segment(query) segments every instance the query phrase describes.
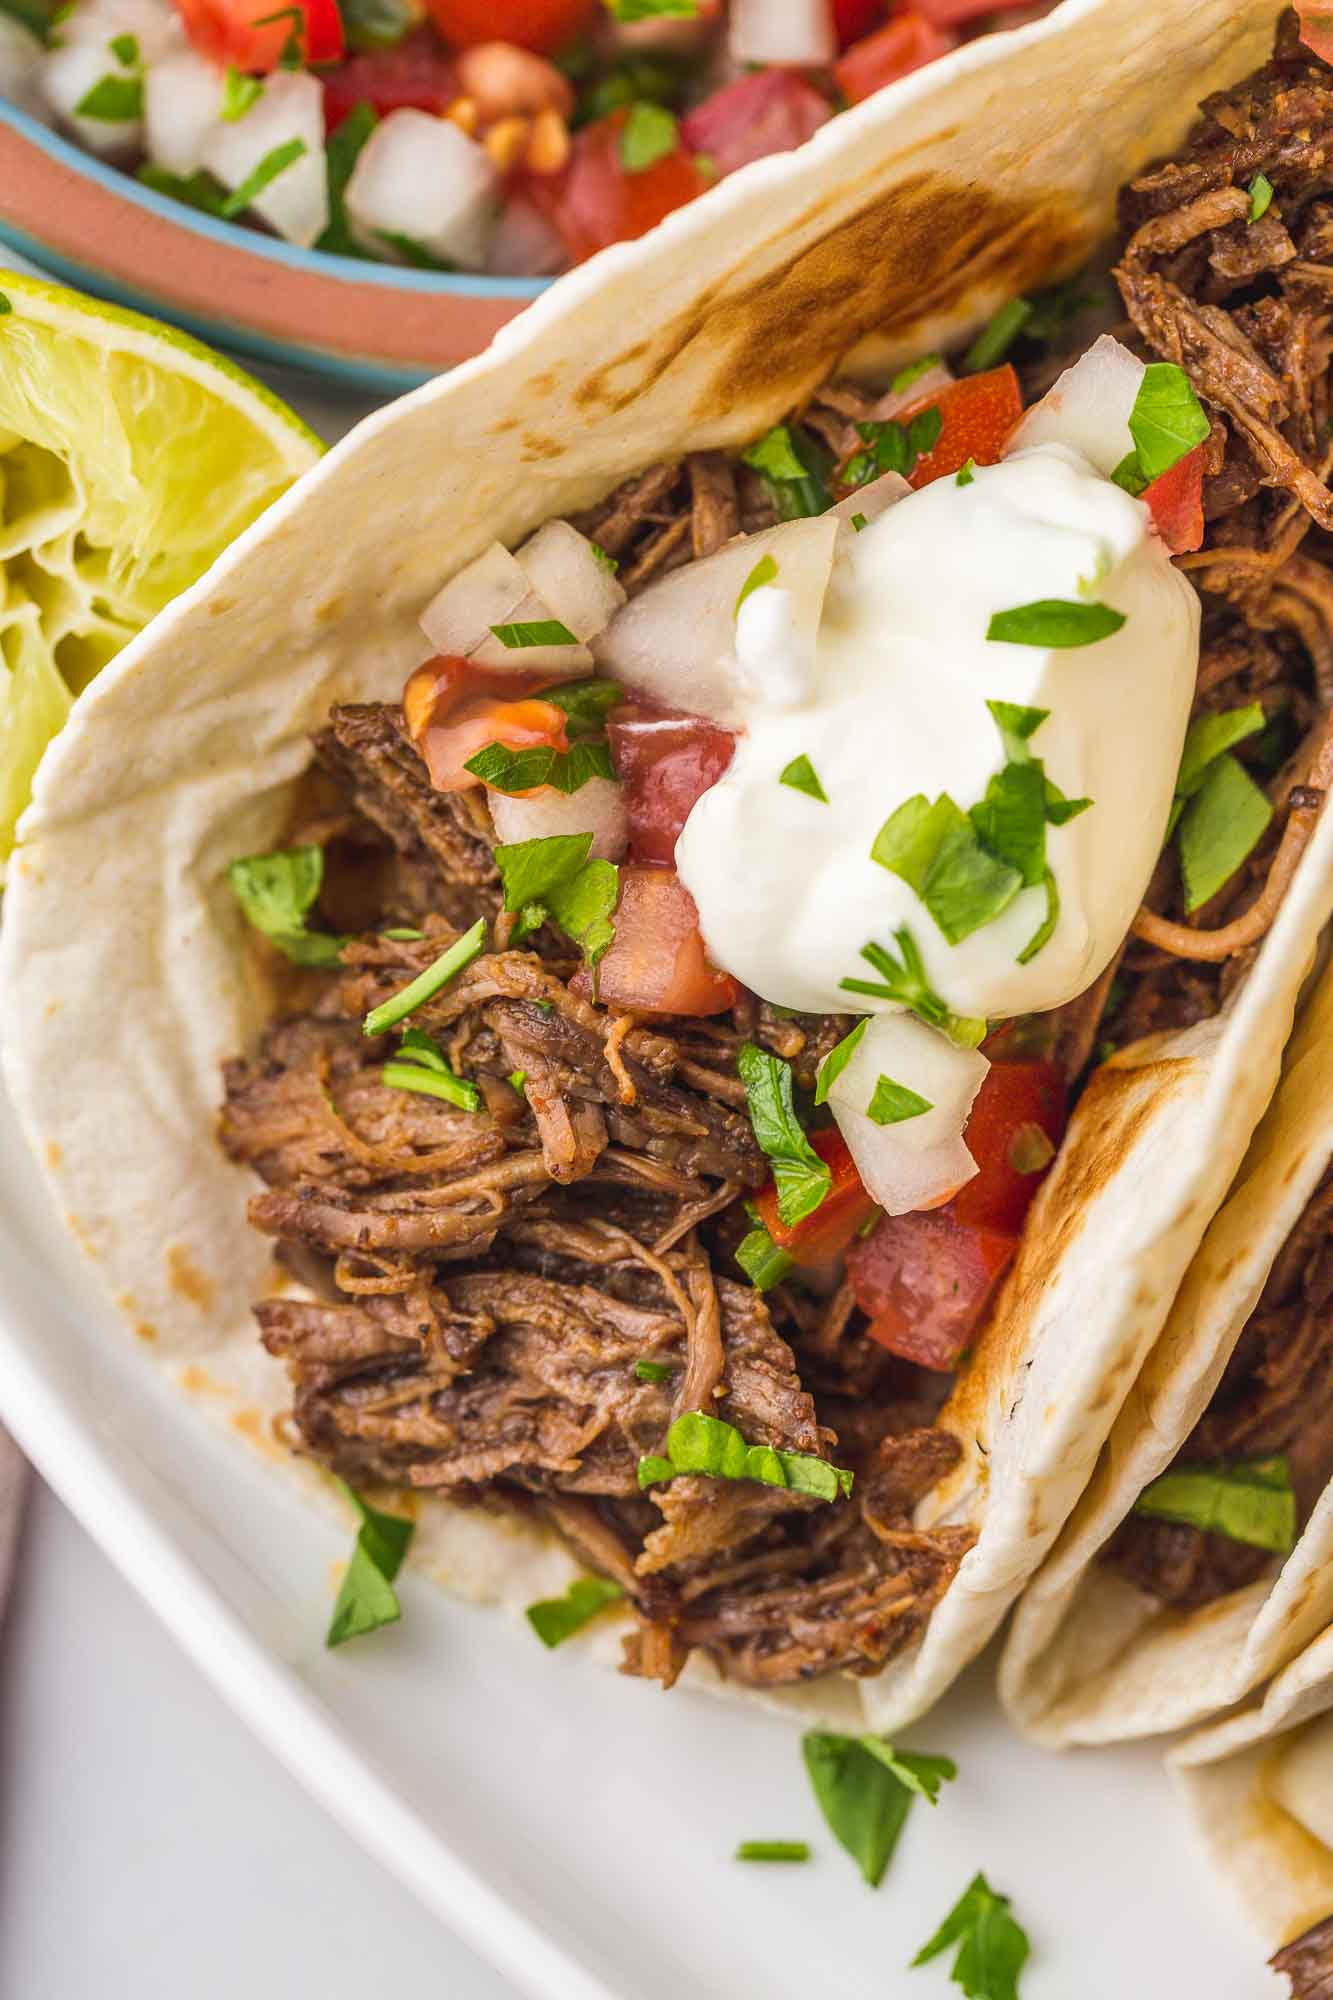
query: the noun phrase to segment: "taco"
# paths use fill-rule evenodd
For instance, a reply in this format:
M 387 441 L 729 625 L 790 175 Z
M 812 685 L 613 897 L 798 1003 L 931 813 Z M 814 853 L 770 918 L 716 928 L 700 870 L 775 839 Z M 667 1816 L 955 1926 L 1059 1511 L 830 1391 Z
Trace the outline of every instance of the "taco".
M 1195 1828 L 1213 1865 L 1273 1954 L 1269 1963 L 1289 1980 L 1293 2000 L 1326 2000 L 1333 1987 L 1333 1715 L 1333 1633 L 1327 1633 L 1273 1680 L 1261 1700 L 1179 1744 L 1168 1759 Z
M 1212 1225 L 1159 1340 L 1118 1417 L 1091 1483 L 1016 1613 L 1001 1665 L 1000 1688 L 1011 1716 L 1026 1733 L 1051 1746 L 1114 1741 L 1189 1726 L 1242 1700 L 1314 1639 L 1333 1619 L 1333 1200 L 1333 979 L 1325 973 L 1297 1023 L 1274 1104 L 1261 1125 L 1236 1185 Z
M 296 1464 L 416 1497 L 417 1552 L 453 1584 L 525 1603 L 563 1549 L 634 1613 L 626 1664 L 669 1685 L 691 1657 L 739 1686 L 846 1707 L 850 1676 L 879 1728 L 921 1712 L 986 1640 L 1067 1519 L 1274 1090 L 1297 999 L 1333 901 L 1333 820 L 1320 814 L 1329 752 L 1314 636 L 1279 624 L 1304 527 L 1325 514 L 1322 375 L 1296 408 L 1272 372 L 1296 334 L 1281 315 L 1192 305 L 1185 278 L 1253 256 L 1254 168 L 1199 196 L 1170 169 L 1127 197 L 1123 337 L 1074 338 L 1068 278 L 1109 228 L 1116 186 L 1179 138 L 1187 104 L 1262 62 L 1277 10 L 1100 0 L 982 44 L 832 124 L 805 152 L 738 175 L 654 236 L 561 283 L 481 359 L 366 423 L 98 684 L 43 771 L 14 874 L 2 948 L 8 1081 L 56 1196 L 153 1356 L 247 1420 L 272 1412 Z M 1264 89 L 1326 86 L 1290 22 Z M 369 1513 L 362 1550 L 387 1590 L 402 1549 Z M 1296 724 L 1278 765 L 1253 709 Z M 1106 85 L 1095 121 L 1066 117 L 1092 73 Z

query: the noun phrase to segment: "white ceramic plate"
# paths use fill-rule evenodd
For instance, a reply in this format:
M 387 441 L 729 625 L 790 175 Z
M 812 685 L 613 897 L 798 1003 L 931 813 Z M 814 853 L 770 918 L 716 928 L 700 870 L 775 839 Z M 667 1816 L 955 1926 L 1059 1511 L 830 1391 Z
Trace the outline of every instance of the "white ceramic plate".
M 168 1389 L 98 1292 L 41 1191 L 7 1107 L 0 1100 L 0 1412 L 49 1481 L 229 1700 L 313 1794 L 441 1916 L 527 1993 L 545 2000 L 877 2000 L 954 1995 L 944 1962 L 909 1974 L 908 1961 L 978 1868 L 1013 1898 L 1035 1949 L 1022 2000 L 1258 2000 L 1281 1989 L 1260 1967 L 1260 1951 L 1213 1895 L 1150 1748 L 1056 1758 L 1023 1747 L 1001 1727 L 984 1665 L 911 1739 L 957 1758 L 962 1773 L 936 1812 L 917 1806 L 881 1891 L 869 1892 L 822 1826 L 805 1782 L 791 1722 L 694 1694 L 664 1695 L 540 1647 L 525 1625 L 444 1599 L 426 1580 L 406 1578 L 402 1625 L 332 1654 L 321 1646 L 341 1540 L 256 1450 Z M 809 1867 L 741 1867 L 729 1855 L 744 1837 L 808 1838 L 817 1852 Z

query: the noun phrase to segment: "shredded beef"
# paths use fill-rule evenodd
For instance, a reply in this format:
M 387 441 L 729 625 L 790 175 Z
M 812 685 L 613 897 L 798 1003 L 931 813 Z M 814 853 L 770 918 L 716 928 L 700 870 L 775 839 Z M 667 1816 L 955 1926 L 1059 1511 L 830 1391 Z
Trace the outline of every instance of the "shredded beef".
M 1293 2000 L 1333 2000 L 1333 1916 L 1308 1930 L 1300 1937 L 1277 1952 L 1269 1962 L 1274 1970 L 1289 1978 Z
M 1257 1305 L 1240 1338 L 1212 1402 L 1178 1455 L 1178 1464 L 1203 1465 L 1286 1456 L 1301 1522 L 1306 1520 L 1333 1473 L 1333 1169 L 1329 1169 L 1279 1255 Z M 1107 1561 L 1162 1603 L 1184 1611 L 1204 1605 L 1263 1576 L 1273 1560 L 1272 1553 L 1188 1526 L 1133 1514 L 1121 1527 L 1106 1550 Z

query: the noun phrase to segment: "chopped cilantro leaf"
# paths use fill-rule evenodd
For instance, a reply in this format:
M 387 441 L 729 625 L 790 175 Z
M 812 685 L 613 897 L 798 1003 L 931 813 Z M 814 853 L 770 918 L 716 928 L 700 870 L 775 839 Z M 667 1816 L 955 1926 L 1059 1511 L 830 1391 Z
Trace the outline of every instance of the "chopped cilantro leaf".
M 845 977 L 839 987 L 845 991 L 886 998 L 905 1007 L 932 1026 L 939 1027 L 961 1047 L 978 1047 L 985 1037 L 988 1026 L 983 1019 L 955 1016 L 926 981 L 924 962 L 909 929 L 904 925 L 893 933 L 902 959 L 895 959 L 890 951 L 873 940 L 862 949 L 861 955 L 881 976 L 880 983 Z
M 734 1425 L 693 1410 L 677 1418 L 668 1430 L 665 1455 L 639 1461 L 639 1485 L 644 1487 L 687 1474 L 752 1481 L 808 1494 L 831 1503 L 852 1493 L 853 1474 L 815 1456 L 748 1443 Z
M 578 645 L 575 635 L 558 619 L 492 625 L 490 630 L 506 649 L 515 650 L 549 646 Z
M 619 1584 L 598 1576 L 585 1576 L 573 1580 L 562 1597 L 538 1601 L 527 1607 L 526 1617 L 543 1644 L 553 1649 L 572 1636 L 603 1610 L 622 1599 L 625 1593 Z
M 676 151 L 679 144 L 679 129 L 675 114 L 664 105 L 640 98 L 631 104 L 620 137 L 620 159 L 627 173 L 633 174 L 644 171 Z
M 1136 448 L 1141 476 L 1147 485 L 1167 471 L 1210 435 L 1211 425 L 1184 370 L 1175 363 L 1152 362 L 1147 365 L 1129 419 L 1129 429 Z
M 967 351 L 963 360 L 963 368 L 970 373 L 983 372 L 994 367 L 1002 360 L 1031 318 L 1034 308 L 1028 299 L 1021 297 L 1009 301 L 998 310 Z
M 800 1841 L 764 1840 L 741 1841 L 734 1856 L 737 1861 L 775 1863 L 802 1863 L 810 1860 L 810 1849 L 808 1843 Z
M 377 1510 L 341 1481 L 336 1482 L 359 1515 L 361 1524 L 353 1554 L 339 1591 L 325 1643 L 330 1648 L 394 1622 L 401 1617 L 401 1607 L 393 1585 L 414 1532 L 414 1522 Z
M 808 756 L 802 754 L 791 761 L 780 774 L 779 782 L 822 803 L 828 804 L 827 796 Z
M 1078 648 L 1098 642 L 1119 630 L 1126 622 L 1124 614 L 1102 603 L 1048 599 L 999 611 L 990 618 L 986 637 L 992 641 L 1056 649 Z
M 942 356 L 937 352 L 931 352 L 908 364 L 898 371 L 892 379 L 891 390 L 893 394 L 900 395 L 933 369 L 942 365 Z
M 933 1108 L 932 1103 L 910 1088 L 880 1074 L 866 1112 L 871 1122 L 883 1126 L 904 1122 L 925 1114 Z
M 410 984 L 367 1014 L 363 1023 L 363 1032 L 368 1036 L 379 1036 L 406 1018 L 438 993 L 485 949 L 487 922 L 481 917 Z
M 861 1019 L 851 1031 L 838 1042 L 821 1064 L 818 1072 L 815 1095 L 816 1106 L 827 1102 L 831 1089 L 851 1059 L 869 1027 L 869 1017 Z
M 264 85 L 261 79 L 246 74 L 234 65 L 229 65 L 225 73 L 220 117 L 226 122 L 237 122 L 243 118 L 263 94 Z
M 221 212 L 226 219 L 234 219 L 245 212 L 272 182 L 307 153 L 307 143 L 297 136 L 270 150 L 238 187 L 225 198 Z
M 779 574 L 777 562 L 771 554 L 765 554 L 751 569 L 739 591 L 734 608 L 734 615 L 738 616 L 742 606 L 753 592 L 773 582 Z
M 831 1189 L 831 1170 L 811 1146 L 795 1110 L 790 1064 L 747 1041 L 738 1052 L 737 1066 L 745 1088 L 752 1127 L 758 1144 L 772 1162 L 781 1221 L 788 1229 L 819 1208 Z
M 1250 204 L 1247 221 L 1251 224 L 1261 219 L 1271 205 L 1274 195 L 1273 185 L 1266 175 L 1261 171 L 1254 176 L 1247 190 L 1250 196 Z
M 1281 1457 L 1210 1465 L 1175 1465 L 1145 1488 L 1134 1509 L 1140 1515 L 1176 1522 L 1282 1555 L 1290 1554 L 1298 1535 L 1298 1513 L 1287 1458 Z
M 1263 835 L 1272 819 L 1272 807 L 1264 794 L 1230 751 L 1212 760 L 1196 793 L 1189 799 L 1179 820 L 1179 849 L 1187 913 L 1202 907 L 1236 873 Z
M 795 1259 L 776 1245 L 768 1231 L 759 1223 L 746 1234 L 736 1251 L 736 1262 L 759 1292 L 767 1291 L 787 1277 L 794 1267 Z
M 139 120 L 143 114 L 143 81 L 141 76 L 119 76 L 108 74 L 92 86 L 75 106 L 75 116 L 106 123 L 127 123 Z
M 924 1965 L 956 1944 L 958 1948 L 950 1976 L 969 2000 L 1018 2000 L 1018 1980 L 1030 1950 L 1028 1938 L 1012 1916 L 1009 1899 L 992 1891 L 983 1874 L 977 1875 L 934 1935 L 912 1960 L 913 1967 Z
M 605 741 L 576 741 L 566 753 L 542 744 L 515 751 L 500 743 L 490 743 L 464 766 L 493 790 L 516 794 L 548 785 L 568 795 L 576 792 L 594 777 L 614 778 L 609 748 Z
M 947 794 L 941 794 L 933 803 L 920 793 L 902 804 L 882 826 L 871 848 L 871 858 L 906 882 L 916 893 L 950 944 L 958 943 L 1000 915 L 1024 885 L 1020 872 L 985 849 L 975 826 Z
M 923 1753 L 897 1751 L 881 1737 L 871 1735 L 849 1736 L 810 1730 L 802 1739 L 803 1758 L 816 1800 L 831 1832 L 856 1862 L 866 1882 L 875 1888 L 882 1880 L 915 1797 L 937 1802 L 940 1783 L 956 1777 L 956 1768 L 950 1760 Z
M 248 922 L 297 965 L 326 966 L 338 963 L 343 941 L 339 936 L 307 930 L 307 917 L 319 895 L 323 880 L 323 851 L 316 845 L 237 859 L 228 867 L 228 882 Z

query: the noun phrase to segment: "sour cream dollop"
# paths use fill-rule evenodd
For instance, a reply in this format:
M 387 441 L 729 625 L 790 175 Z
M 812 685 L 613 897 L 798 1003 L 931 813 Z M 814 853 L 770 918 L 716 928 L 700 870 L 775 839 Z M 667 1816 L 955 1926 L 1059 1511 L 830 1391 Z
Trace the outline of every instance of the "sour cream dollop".
M 1150 527 L 1148 510 L 1066 445 L 1048 443 L 1017 451 L 961 486 L 948 476 L 909 496 L 848 540 L 830 579 L 813 661 L 785 661 L 776 585 L 756 590 L 740 609 L 737 652 L 747 663 L 743 732 L 730 770 L 693 807 L 677 846 L 677 869 L 696 902 L 710 958 L 765 999 L 802 1011 L 883 1011 L 894 1004 L 842 991 L 844 977 L 876 978 L 860 955 L 869 940 L 891 948 L 895 929 L 909 927 L 933 988 L 955 1014 L 993 1019 L 1053 1008 L 1083 992 L 1110 961 L 1136 912 L 1162 846 L 1195 683 L 1201 615 L 1197 596 Z M 910 796 L 947 794 L 966 812 L 1007 760 L 988 699 L 1049 710 L 1029 746 L 1064 795 L 1094 801 L 1077 819 L 1047 829 L 1047 860 L 1059 889 L 1059 917 L 1048 943 L 1024 965 L 1018 959 L 1047 914 L 1044 888 L 1023 889 L 998 918 L 951 946 L 909 884 L 870 858 L 876 833 Z M 1048 599 L 1109 604 L 1126 620 L 1116 633 L 1080 648 L 1054 649 L 988 640 L 992 614 Z M 809 758 L 828 804 L 779 780 L 800 756 Z M 772 650 L 772 671 L 756 672 L 753 653 Z

